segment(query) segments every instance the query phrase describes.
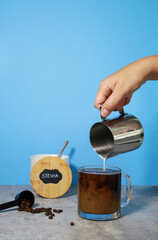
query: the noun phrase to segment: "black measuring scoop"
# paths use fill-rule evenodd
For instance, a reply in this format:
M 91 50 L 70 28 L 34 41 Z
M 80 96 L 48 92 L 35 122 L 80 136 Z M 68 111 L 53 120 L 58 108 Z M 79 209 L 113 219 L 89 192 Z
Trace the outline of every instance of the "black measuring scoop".
M 16 206 L 20 206 L 22 201 L 24 200 L 28 200 L 30 204 L 30 207 L 32 207 L 34 203 L 35 199 L 35 198 L 32 192 L 27 190 L 26 190 L 24 191 L 23 191 L 19 193 L 15 196 L 15 200 L 8 202 L 5 203 L 0 205 L 0 211 L 6 209 Z

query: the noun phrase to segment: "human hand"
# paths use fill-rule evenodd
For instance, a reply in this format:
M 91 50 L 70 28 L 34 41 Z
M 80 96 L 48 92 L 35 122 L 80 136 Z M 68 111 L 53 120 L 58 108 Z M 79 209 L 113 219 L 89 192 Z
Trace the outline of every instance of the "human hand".
M 143 58 L 126 66 L 118 71 L 109 76 L 102 81 L 101 82 L 95 99 L 95 103 L 94 106 L 98 109 L 100 109 L 100 105 L 102 105 L 101 114 L 104 117 L 106 117 L 114 110 L 120 111 L 123 107 L 123 106 L 128 104 L 130 101 L 133 93 L 144 83 L 148 80 L 151 75 L 151 64 L 150 64 L 153 60 L 152 58 L 156 56 L 152 56 L 153 57 L 149 57 Z M 158 60 L 158 55 L 157 57 Z

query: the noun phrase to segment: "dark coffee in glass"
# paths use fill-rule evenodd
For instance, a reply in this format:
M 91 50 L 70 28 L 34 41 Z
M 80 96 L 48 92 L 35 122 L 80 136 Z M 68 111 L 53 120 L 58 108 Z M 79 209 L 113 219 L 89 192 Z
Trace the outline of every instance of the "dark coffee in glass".
M 121 169 L 114 167 L 108 167 L 104 170 L 101 166 L 87 166 L 85 167 L 81 167 L 78 172 L 78 212 L 80 216 L 87 219 L 96 220 L 105 220 L 114 219 L 118 218 L 120 214 L 121 200 Z M 128 199 L 128 203 L 129 201 L 131 199 Z M 127 202 L 124 204 L 127 205 Z

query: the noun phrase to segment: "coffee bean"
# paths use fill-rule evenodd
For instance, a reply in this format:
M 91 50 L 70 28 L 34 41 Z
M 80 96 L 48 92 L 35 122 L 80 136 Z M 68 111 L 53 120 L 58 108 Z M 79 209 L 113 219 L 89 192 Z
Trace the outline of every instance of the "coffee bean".
M 39 211 L 40 213 L 43 212 L 42 208 L 39 208 Z
M 51 211 L 53 209 L 51 208 L 46 208 L 46 211 Z
M 41 212 L 45 212 L 45 208 L 40 208 L 41 210 Z
M 59 214 L 60 213 L 64 211 L 62 209 L 58 209 Z
M 35 213 L 40 213 L 39 209 L 35 209 Z
M 46 212 L 44 208 L 41 208 L 41 212 Z
M 70 222 L 70 225 L 73 226 L 75 225 L 74 222 Z
M 35 210 L 33 208 L 31 212 L 33 215 L 35 212 Z
M 50 212 L 46 212 L 45 215 L 48 216 L 52 214 Z
M 63 210 L 61 209 L 53 209 L 53 211 L 52 210 L 52 208 L 34 208 L 34 209 L 30 207 L 30 202 L 28 200 L 24 199 L 21 203 L 19 209 L 18 207 L 18 211 L 24 211 L 29 212 L 33 214 L 44 212 L 45 212 L 45 215 L 48 216 L 49 219 L 54 219 L 52 218 L 56 215 L 52 212 L 54 212 L 59 213 L 63 212 Z
M 18 211 L 23 211 L 23 209 L 22 208 L 18 208 Z
M 24 201 L 23 199 L 20 205 L 20 207 L 23 211 L 27 211 L 27 210 L 30 206 L 30 202 L 28 200 L 24 199 Z
M 60 213 L 64 211 L 62 209 L 58 209 L 57 212 L 58 213 Z
M 30 212 L 31 212 L 31 209 L 29 208 L 25 211 Z

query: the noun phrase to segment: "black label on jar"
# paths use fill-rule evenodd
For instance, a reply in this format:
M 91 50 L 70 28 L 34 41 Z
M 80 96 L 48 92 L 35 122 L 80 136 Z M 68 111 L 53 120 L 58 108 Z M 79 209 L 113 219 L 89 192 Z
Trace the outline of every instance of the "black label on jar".
M 53 170 L 47 169 L 43 170 L 40 174 L 39 177 L 43 183 L 48 184 L 48 183 L 52 183 L 57 184 L 62 178 L 62 174 L 56 169 L 51 169 Z

